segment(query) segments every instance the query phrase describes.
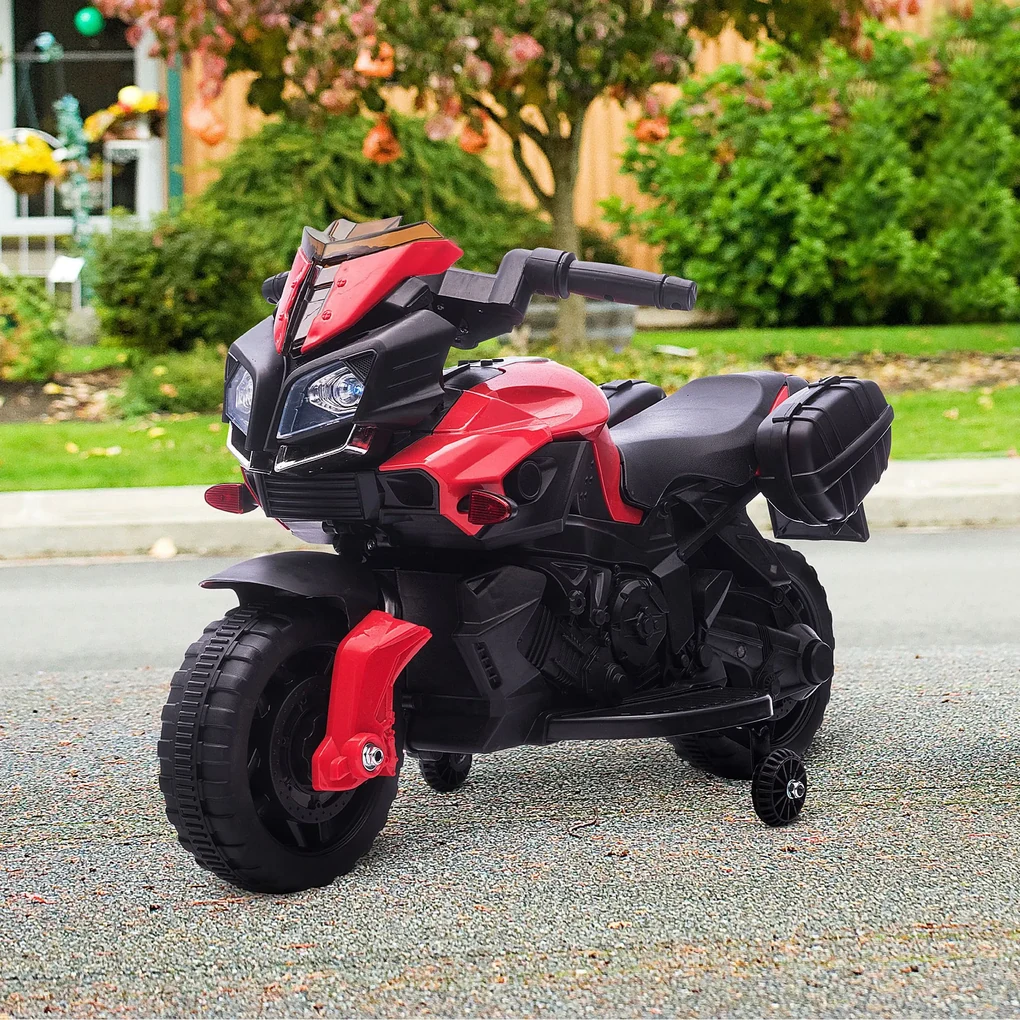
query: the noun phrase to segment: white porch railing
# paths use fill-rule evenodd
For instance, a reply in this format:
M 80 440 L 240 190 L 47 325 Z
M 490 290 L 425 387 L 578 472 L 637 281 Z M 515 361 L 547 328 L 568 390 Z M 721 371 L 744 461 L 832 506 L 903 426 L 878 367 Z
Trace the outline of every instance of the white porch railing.
M 42 214 L 35 212 L 28 196 L 17 194 L 5 180 L 0 179 L 0 264 L 20 275 L 47 276 L 60 252 L 58 241 L 72 236 L 72 216 L 57 214 L 58 189 L 52 181 L 47 182 L 42 193 Z M 107 233 L 110 229 L 115 167 L 133 161 L 137 164 L 133 214 L 137 222 L 144 224 L 165 208 L 165 156 L 162 139 L 152 138 L 139 140 L 117 140 L 103 143 L 102 178 L 97 189 L 96 212 L 89 219 L 89 230 Z M 3 133 L 16 136 L 31 133 L 39 135 L 55 148 L 59 146 L 58 140 L 42 132 L 19 128 Z

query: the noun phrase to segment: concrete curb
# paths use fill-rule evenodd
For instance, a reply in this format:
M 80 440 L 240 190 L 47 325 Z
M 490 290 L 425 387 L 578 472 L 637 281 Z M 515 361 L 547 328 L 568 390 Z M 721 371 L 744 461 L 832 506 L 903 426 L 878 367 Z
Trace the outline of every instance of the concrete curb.
M 63 556 L 135 555 L 148 553 L 160 539 L 167 552 L 245 556 L 304 546 L 277 523 L 255 512 L 238 518 L 209 508 L 201 498 L 205 487 L 137 488 L 0 493 L 0 560 Z M 865 503 L 871 529 L 910 527 L 1020 526 L 1020 458 L 914 462 L 894 461 L 880 484 Z M 762 530 L 768 530 L 768 514 L 763 498 L 751 503 L 751 517 Z

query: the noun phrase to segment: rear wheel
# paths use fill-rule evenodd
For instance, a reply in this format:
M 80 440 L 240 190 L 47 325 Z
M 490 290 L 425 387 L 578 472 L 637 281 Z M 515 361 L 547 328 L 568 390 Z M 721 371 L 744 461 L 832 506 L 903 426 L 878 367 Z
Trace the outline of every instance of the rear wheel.
M 333 661 L 343 628 L 334 616 L 286 605 L 248 606 L 236 609 L 212 624 L 190 649 L 172 682 L 159 742 L 160 784 L 168 814 L 181 843 L 202 866 L 235 885 L 252 891 L 286 893 L 328 884 L 354 867 L 384 825 L 397 788 L 395 777 L 379 777 L 347 792 L 318 792 L 311 786 L 311 757 L 325 733 Z
M 832 619 L 825 593 L 815 571 L 800 553 L 783 544 L 776 543 L 775 548 L 782 563 L 792 580 L 791 590 L 783 606 L 775 608 L 773 618 L 759 621 L 771 625 L 785 625 L 799 621 L 812 628 L 823 641 L 834 648 Z M 670 738 L 670 742 L 680 756 L 696 767 L 725 778 L 751 779 L 754 767 L 752 757 L 750 735 L 744 727 Z M 786 749 L 801 757 L 805 754 L 822 722 L 831 692 L 831 680 L 819 686 L 813 694 L 801 701 L 778 702 L 772 726 L 771 745 L 772 750 Z M 738 609 L 728 603 L 739 596 L 728 597 L 721 612 L 738 614 Z

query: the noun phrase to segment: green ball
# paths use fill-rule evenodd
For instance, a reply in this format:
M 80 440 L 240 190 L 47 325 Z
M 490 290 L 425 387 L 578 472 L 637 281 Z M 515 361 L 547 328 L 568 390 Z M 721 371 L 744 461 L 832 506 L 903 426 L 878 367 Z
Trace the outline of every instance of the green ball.
M 77 30 L 82 36 L 91 37 L 97 35 L 102 31 L 105 25 L 105 20 L 101 12 L 95 6 L 87 6 L 78 10 L 74 17 L 74 23 Z

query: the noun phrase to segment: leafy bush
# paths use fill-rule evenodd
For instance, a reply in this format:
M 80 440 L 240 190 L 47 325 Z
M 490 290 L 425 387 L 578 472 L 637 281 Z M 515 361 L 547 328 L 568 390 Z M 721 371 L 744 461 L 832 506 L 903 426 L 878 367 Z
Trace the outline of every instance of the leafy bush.
M 120 408 L 126 415 L 217 411 L 222 403 L 225 348 L 219 345 L 198 344 L 189 352 L 170 352 L 137 364 L 126 384 Z
M 0 274 L 0 378 L 12 381 L 47 381 L 56 370 L 63 341 L 63 324 L 62 317 L 47 294 L 44 283 L 38 279 Z
M 380 165 L 362 156 L 362 142 L 370 123 L 366 118 L 331 117 L 321 130 L 293 122 L 268 123 L 258 134 L 244 141 L 220 166 L 220 177 L 201 195 L 200 206 L 228 218 L 252 247 L 264 251 L 272 273 L 290 265 L 305 225 L 323 228 L 338 217 L 361 221 L 403 214 L 405 223 L 426 219 L 465 249 L 459 264 L 463 268 L 492 271 L 505 251 L 524 244 L 530 247 L 550 244 L 551 228 L 531 212 L 502 196 L 487 165 L 479 157 L 465 153 L 456 144 L 428 141 L 419 118 L 392 118 L 404 154 L 394 162 Z M 615 246 L 594 231 L 584 231 L 581 244 L 591 253 L 617 258 Z
M 664 248 L 663 267 L 699 281 L 703 307 L 734 313 L 743 324 L 778 324 L 979 321 L 1007 319 L 1020 315 L 1020 83 L 1014 71 L 1020 61 L 1020 10 L 984 0 L 969 19 L 947 18 L 931 40 L 923 41 L 880 25 L 870 26 L 862 57 L 830 45 L 817 66 L 803 63 L 771 46 L 752 69 L 726 65 L 700 81 L 689 81 L 667 116 L 670 137 L 663 144 L 631 144 L 624 164 L 656 206 L 641 214 L 616 202 L 608 205 L 609 218 Z
M 90 279 L 100 301 L 100 315 L 107 338 L 116 345 L 150 354 L 189 350 L 198 342 L 229 343 L 268 312 L 259 291 L 266 272 L 252 257 L 251 246 L 225 218 L 205 209 L 161 217 L 151 229 L 116 228 L 108 235 L 95 236 Z

